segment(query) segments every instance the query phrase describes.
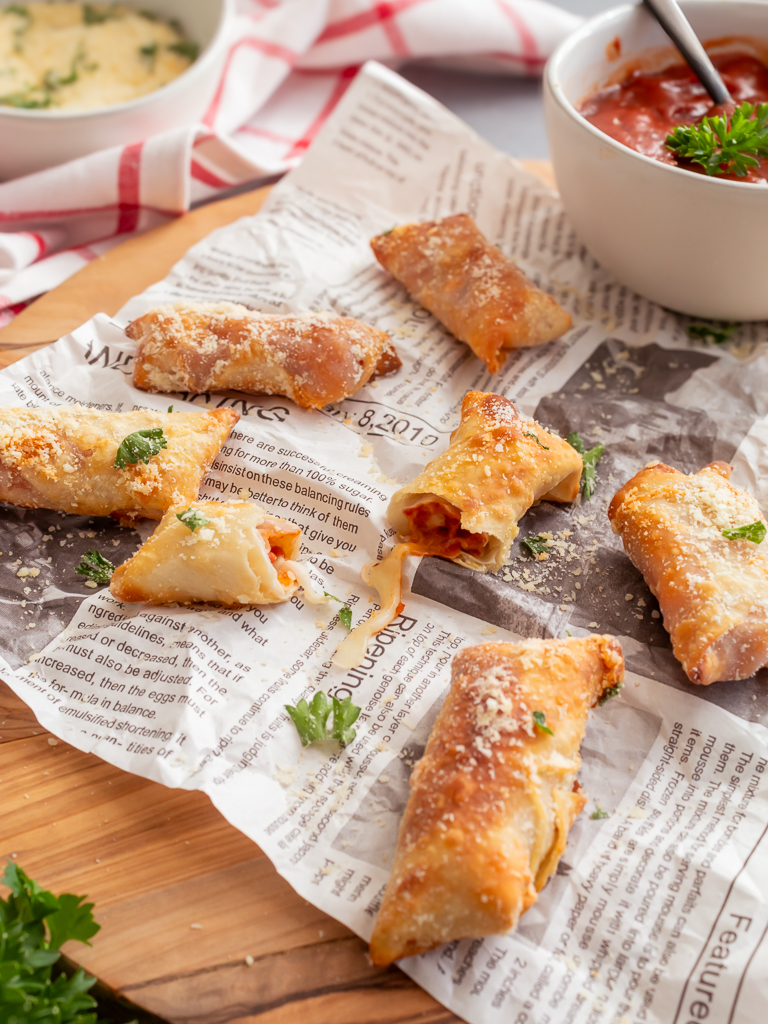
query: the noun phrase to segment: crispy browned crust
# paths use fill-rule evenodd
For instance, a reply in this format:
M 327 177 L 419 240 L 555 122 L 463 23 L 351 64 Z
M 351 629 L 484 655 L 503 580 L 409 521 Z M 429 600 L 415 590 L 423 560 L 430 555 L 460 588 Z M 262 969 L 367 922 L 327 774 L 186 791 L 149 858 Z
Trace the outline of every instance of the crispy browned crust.
M 513 928 L 551 876 L 565 848 L 568 831 L 587 800 L 576 782 L 587 712 L 607 689 L 622 685 L 624 666 L 620 645 L 612 636 L 593 636 L 588 638 L 477 645 L 460 651 L 453 660 L 451 688 L 435 724 L 424 755 L 412 774 L 410 796 L 402 821 L 393 868 L 371 939 L 370 954 L 374 964 L 382 967 L 402 957 L 423 953 L 451 940 L 504 933 Z M 543 711 L 552 736 L 535 727 L 532 712 Z
M 729 483 L 730 465 L 718 461 L 689 476 L 661 463 L 642 469 L 614 495 L 608 513 L 613 530 L 620 535 L 627 553 L 657 599 L 676 655 L 691 682 L 704 685 L 723 680 L 747 678 L 768 663 L 768 543 L 756 544 L 746 539 L 728 540 L 721 531 L 765 519 L 753 497 Z
M 156 308 L 128 325 L 125 333 L 138 344 L 134 362 L 134 385 L 146 391 L 200 393 L 233 389 L 252 394 L 277 394 L 286 396 L 305 408 L 319 408 L 353 395 L 373 377 L 394 372 L 401 364 L 387 334 L 355 319 L 324 314 L 284 315 L 262 314 L 233 303 L 190 303 Z
M 460 426 L 452 435 L 448 448 L 428 464 L 417 478 L 396 492 L 390 503 L 388 517 L 403 538 L 409 538 L 409 522 L 403 511 L 429 496 L 438 496 L 460 512 L 462 529 L 475 534 L 485 534 L 490 538 L 487 552 L 478 559 L 462 554 L 457 560 L 468 567 L 478 569 L 499 568 L 507 558 L 511 543 L 517 535 L 519 518 L 538 500 L 545 499 L 561 502 L 574 501 L 578 493 L 583 465 L 581 456 L 566 441 L 532 421 L 522 418 L 509 400 L 499 395 L 474 391 L 468 393 L 463 400 Z
M 159 519 L 171 505 L 197 498 L 204 476 L 240 415 L 232 409 L 166 414 L 147 409 L 117 414 L 79 406 L 34 409 L 0 408 L 0 500 L 21 506 L 48 508 L 84 515 L 113 516 L 126 524 L 142 517 Z M 168 445 L 146 463 L 127 464 L 123 469 L 114 466 L 117 449 L 126 436 L 139 430 L 161 427 Z
M 466 342 L 491 372 L 498 372 L 506 357 L 504 350 L 538 345 L 558 338 L 572 326 L 572 319 L 553 298 L 534 285 L 514 263 L 484 237 L 468 214 L 457 214 L 435 221 L 403 225 L 371 239 L 371 247 L 379 263 L 407 288 L 411 295 L 438 318 L 460 340 Z

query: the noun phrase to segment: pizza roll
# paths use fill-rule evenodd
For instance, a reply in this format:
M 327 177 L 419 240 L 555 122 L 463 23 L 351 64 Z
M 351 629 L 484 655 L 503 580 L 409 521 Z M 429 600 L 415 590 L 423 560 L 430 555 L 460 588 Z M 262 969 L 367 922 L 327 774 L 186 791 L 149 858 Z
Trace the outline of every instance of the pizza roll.
M 418 545 L 424 554 L 441 555 L 478 571 L 500 568 L 507 558 L 512 542 L 518 533 L 517 522 L 533 504 L 543 499 L 561 502 L 573 501 L 578 495 L 583 464 L 580 454 L 565 441 L 532 421 L 520 417 L 511 401 L 498 395 L 472 391 L 463 400 L 460 425 L 451 436 L 449 447 L 425 467 L 420 476 L 394 494 L 388 509 L 388 519 L 402 537 Z
M 766 522 L 754 498 L 729 483 L 731 466 L 717 461 L 689 476 L 661 463 L 641 470 L 616 493 L 607 512 L 613 529 L 621 538 L 627 555 L 642 574 L 657 600 L 676 655 L 691 682 L 703 684 L 749 677 L 768 663 L 768 544 L 738 537 L 739 531 L 762 538 Z M 738 535 L 731 540 L 722 532 L 736 530 Z M 738 531 L 751 525 L 753 530 Z
M 489 243 L 468 214 L 457 214 L 437 221 L 403 225 L 371 239 L 371 246 L 378 262 L 406 287 L 415 300 L 425 307 L 461 341 L 466 342 L 493 374 L 500 369 L 506 357 L 505 350 L 538 345 L 558 338 L 573 326 L 571 318 L 551 296 L 542 291 L 496 246 Z
M 225 302 L 214 304 L 179 304 L 160 307 L 130 323 L 125 334 L 138 342 L 134 365 L 134 385 L 142 390 L 158 392 L 205 392 L 231 389 L 253 394 L 273 394 L 286 396 L 304 408 L 319 408 L 352 395 L 372 379 L 394 372 L 402 366 L 388 335 L 357 320 L 324 313 L 296 315 L 271 315 L 258 313 L 241 305 Z
M 194 412 L 162 413 L 150 410 L 116 413 L 73 406 L 34 409 L 0 408 L 0 500 L 24 507 L 47 508 L 83 515 L 111 516 L 127 523 L 142 517 L 160 519 L 169 506 L 195 499 L 209 467 L 240 415 L 232 409 Z M 139 448 L 153 453 L 161 441 L 166 443 L 147 459 L 126 462 L 122 468 L 115 463 L 122 444 L 132 434 L 151 431 L 155 438 L 139 439 Z M 126 454 L 135 459 L 135 449 Z
M 324 600 L 315 596 L 306 568 L 297 562 L 301 547 L 301 530 L 294 524 L 273 515 L 251 502 L 194 501 L 170 509 L 147 541 L 132 558 L 114 571 L 110 587 L 113 596 L 124 603 L 145 602 L 157 604 L 202 602 L 231 607 L 287 601 L 301 585 L 310 600 Z
M 412 773 L 410 794 L 401 825 L 393 867 L 369 946 L 372 963 L 383 967 L 398 959 L 423 953 L 452 940 L 505 933 L 513 928 L 555 870 L 566 845 L 569 829 L 587 801 L 576 780 L 588 711 L 602 696 L 617 692 L 623 680 L 624 662 L 617 639 L 596 635 L 585 639 L 529 640 L 518 643 L 485 644 L 466 648 L 453 657 L 451 689 L 434 725 L 424 755 Z

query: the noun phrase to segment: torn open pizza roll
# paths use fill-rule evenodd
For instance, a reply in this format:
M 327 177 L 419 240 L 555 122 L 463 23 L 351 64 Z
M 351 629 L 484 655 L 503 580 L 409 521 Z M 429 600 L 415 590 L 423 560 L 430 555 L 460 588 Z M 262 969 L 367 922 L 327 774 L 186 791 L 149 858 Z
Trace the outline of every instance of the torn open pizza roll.
M 768 664 L 768 543 L 761 543 L 767 524 L 754 497 L 730 484 L 731 466 L 717 461 L 689 476 L 661 463 L 641 470 L 618 491 L 607 510 L 613 530 L 621 537 L 626 552 L 658 600 L 665 628 L 669 632 L 675 654 L 691 682 L 702 684 L 746 678 Z
M 567 442 L 530 420 L 522 418 L 507 398 L 474 390 L 463 398 L 460 426 L 452 433 L 448 448 L 428 464 L 416 479 L 395 493 L 386 513 L 400 540 L 380 563 L 364 567 L 363 580 L 379 592 L 379 610 L 359 624 L 341 643 L 334 656 L 335 665 L 348 669 L 361 664 L 372 637 L 391 623 L 401 609 L 401 579 L 403 559 L 409 555 L 432 555 L 446 557 L 468 568 L 483 572 L 500 568 L 508 558 L 511 544 L 519 532 L 517 522 L 532 505 L 541 500 L 568 502 L 577 499 L 583 466 L 582 456 Z
M 110 587 L 113 596 L 124 603 L 145 602 L 159 605 L 171 603 L 207 603 L 231 607 L 277 603 L 287 600 L 302 586 L 309 601 L 325 599 L 314 594 L 307 568 L 296 561 L 301 550 L 301 530 L 295 524 L 272 515 L 257 505 L 247 502 L 194 501 L 188 505 L 175 506 L 168 511 L 152 535 L 133 557 L 114 571 Z
M 514 263 L 486 239 L 468 214 L 456 214 L 435 222 L 413 223 L 397 227 L 372 239 L 371 246 L 378 262 L 408 289 L 410 294 L 485 362 L 490 372 L 498 372 L 506 357 L 506 350 L 534 346 L 556 339 L 570 329 L 573 320 L 554 299 L 534 285 Z
M 587 801 L 576 780 L 588 710 L 603 697 L 616 693 L 623 679 L 623 657 L 617 639 L 598 635 L 583 639 L 539 640 L 481 645 L 463 649 L 453 659 L 451 688 L 435 723 L 424 754 L 411 776 L 411 791 L 400 828 L 396 856 L 370 943 L 371 960 L 378 966 L 428 951 L 452 940 L 506 933 L 535 901 L 564 853 L 570 828 Z
M 134 386 L 150 392 L 205 392 L 231 389 L 257 395 L 272 394 L 287 396 L 303 408 L 319 408 L 352 395 L 372 379 L 395 372 L 402 365 L 388 335 L 357 320 L 325 313 L 278 315 L 262 314 L 237 304 L 225 302 L 213 304 L 192 303 L 161 306 L 130 323 L 125 334 L 138 342 L 134 365 Z
M 150 410 L 116 413 L 74 406 L 33 409 L 0 408 L 0 500 L 29 508 L 49 508 L 82 515 L 111 516 L 126 522 L 143 517 L 159 519 L 170 506 L 195 499 L 212 462 L 240 415 L 232 409 L 194 412 L 162 413 Z
M 532 505 L 543 499 L 561 502 L 572 502 L 578 495 L 583 464 L 580 454 L 564 440 L 530 420 L 522 418 L 508 398 L 476 391 L 468 393 L 463 400 L 460 425 L 452 434 L 448 448 L 428 464 L 416 479 L 395 493 L 389 505 L 388 517 L 402 539 L 414 542 L 426 554 L 442 555 L 475 570 L 497 569 L 505 562 L 518 531 L 517 522 Z

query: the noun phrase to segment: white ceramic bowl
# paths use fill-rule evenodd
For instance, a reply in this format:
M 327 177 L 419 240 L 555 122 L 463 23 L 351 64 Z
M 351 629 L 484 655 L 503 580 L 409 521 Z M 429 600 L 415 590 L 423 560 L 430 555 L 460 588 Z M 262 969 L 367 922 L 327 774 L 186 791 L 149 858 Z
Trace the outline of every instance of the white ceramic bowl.
M 625 62 L 654 47 L 669 47 L 669 40 L 645 8 L 628 5 L 608 11 L 586 23 L 565 40 L 551 58 L 545 70 L 545 114 L 555 174 L 565 208 L 576 231 L 593 256 L 621 282 L 666 307 L 698 317 L 730 321 L 768 320 L 768 186 L 713 178 L 657 162 L 606 136 L 577 112 L 576 105 L 606 81 Z M 734 36 L 754 36 L 768 44 L 768 4 L 759 0 L 684 0 L 680 3 L 702 41 Z M 613 41 L 620 39 L 621 55 L 617 61 Z M 658 67 L 665 55 L 655 52 L 653 66 Z M 669 63 L 674 51 L 665 50 Z
M 234 0 L 121 0 L 129 5 L 151 10 L 164 18 L 180 20 L 189 37 L 200 45 L 200 56 L 181 75 L 160 89 L 132 101 L 83 111 L 25 110 L 0 106 L 0 180 L 6 180 L 47 168 L 113 146 L 130 144 L 172 129 L 196 123 L 203 117 L 214 95 L 226 55 L 229 26 L 234 13 Z M 12 0 L 0 0 L 1 8 Z

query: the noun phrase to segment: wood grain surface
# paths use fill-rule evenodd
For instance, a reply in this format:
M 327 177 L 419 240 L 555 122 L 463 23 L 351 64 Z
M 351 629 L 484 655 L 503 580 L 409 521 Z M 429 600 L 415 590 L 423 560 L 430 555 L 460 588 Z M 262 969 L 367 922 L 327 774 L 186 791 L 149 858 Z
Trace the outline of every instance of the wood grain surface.
M 50 736 L 6 685 L 0 681 L 0 861 L 12 857 L 40 883 L 56 892 L 86 893 L 96 904 L 96 918 L 102 926 L 91 948 L 71 942 L 64 951 L 118 994 L 171 1022 L 190 1024 L 446 1024 L 459 1021 L 394 967 L 382 971 L 369 966 L 366 945 L 345 927 L 297 896 L 255 844 L 229 824 L 201 793 L 170 789 L 125 772 Z M 0 333 L 0 367 L 65 334 L 100 310 L 113 315 L 130 297 L 164 275 L 190 246 L 215 228 L 259 209 L 267 193 L 261 190 L 203 208 L 115 249 L 33 304 Z M 551 185 L 551 171 L 545 162 L 527 163 Z

